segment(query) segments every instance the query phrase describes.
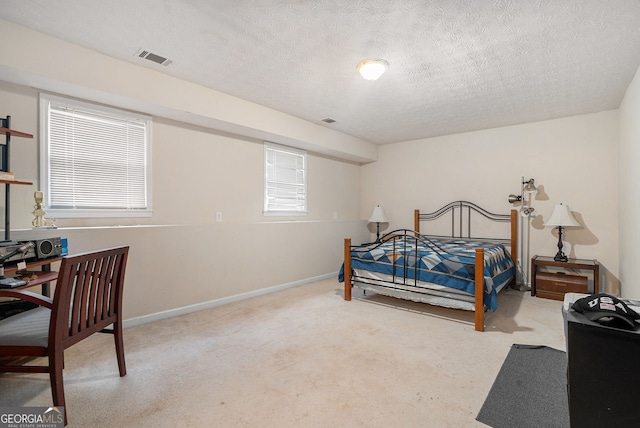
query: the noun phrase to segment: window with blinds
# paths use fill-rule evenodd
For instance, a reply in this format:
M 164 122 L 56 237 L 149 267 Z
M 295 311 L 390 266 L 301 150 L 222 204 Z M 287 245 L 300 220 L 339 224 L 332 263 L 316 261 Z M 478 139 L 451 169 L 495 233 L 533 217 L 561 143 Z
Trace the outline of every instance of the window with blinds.
M 151 117 L 49 95 L 41 95 L 40 102 L 42 126 L 41 163 L 41 182 L 46 200 L 45 206 L 50 217 L 145 217 L 151 215 L 150 192 L 150 145 Z
M 307 215 L 306 160 L 306 152 L 268 143 L 264 143 L 265 173 L 264 215 Z

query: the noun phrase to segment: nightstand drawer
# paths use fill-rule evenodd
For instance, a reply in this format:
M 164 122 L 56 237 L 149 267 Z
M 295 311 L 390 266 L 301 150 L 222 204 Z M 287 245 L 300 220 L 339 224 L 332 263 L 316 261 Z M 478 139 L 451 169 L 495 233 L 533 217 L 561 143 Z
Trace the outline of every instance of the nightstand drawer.
M 580 293 L 588 293 L 588 278 L 585 276 L 574 275 L 552 272 L 538 272 L 536 279 L 536 284 L 537 296 L 549 298 L 563 300 L 565 293 L 573 292 Z

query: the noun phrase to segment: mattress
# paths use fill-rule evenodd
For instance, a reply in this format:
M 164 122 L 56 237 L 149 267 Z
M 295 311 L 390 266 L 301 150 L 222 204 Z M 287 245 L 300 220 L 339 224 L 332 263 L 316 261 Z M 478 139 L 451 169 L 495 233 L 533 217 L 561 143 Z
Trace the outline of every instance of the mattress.
M 505 247 L 501 244 L 489 241 L 431 238 L 420 235 L 416 236 L 415 232 L 403 231 L 403 233 L 391 237 L 380 245 L 353 247 L 351 251 L 351 267 L 360 277 L 367 278 L 362 272 L 374 273 L 379 276 L 377 285 L 383 286 L 382 281 L 394 284 L 393 288 L 397 289 L 398 284 L 405 286 L 407 291 L 420 293 L 421 289 L 425 288 L 432 292 L 447 293 L 452 296 L 473 296 L 475 292 L 475 250 L 480 247 L 484 249 L 484 269 L 485 305 L 492 311 L 497 308 L 497 292 L 499 287 L 510 282 L 515 274 L 515 267 Z

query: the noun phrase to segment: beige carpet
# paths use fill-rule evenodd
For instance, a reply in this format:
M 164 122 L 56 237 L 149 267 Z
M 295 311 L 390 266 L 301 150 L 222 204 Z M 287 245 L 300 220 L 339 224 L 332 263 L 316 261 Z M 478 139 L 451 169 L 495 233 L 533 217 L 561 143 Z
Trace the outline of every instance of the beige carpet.
M 344 302 L 340 285 L 334 280 L 326 280 L 264 296 L 124 330 L 128 375 L 119 378 L 111 335 L 95 335 L 66 351 L 65 386 L 70 427 L 447 427 L 486 426 L 474 421 L 512 344 L 540 344 L 565 350 L 561 302 L 531 297 L 528 293 L 510 290 L 499 295 L 499 310 L 486 316 L 487 332 L 474 332 L 471 313 L 445 309 L 355 292 L 353 302 Z M 26 374 L 0 374 L 0 406 L 47 406 L 52 403 L 48 375 Z

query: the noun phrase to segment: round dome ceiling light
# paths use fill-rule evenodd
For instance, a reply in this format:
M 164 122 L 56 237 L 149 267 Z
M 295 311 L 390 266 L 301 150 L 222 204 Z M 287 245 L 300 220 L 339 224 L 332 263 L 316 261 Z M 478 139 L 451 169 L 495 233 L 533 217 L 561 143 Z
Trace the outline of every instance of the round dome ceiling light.
M 376 80 L 385 72 L 389 65 L 389 63 L 385 60 L 376 58 L 374 59 L 367 59 L 361 62 L 357 66 L 357 70 L 362 76 L 364 78 L 368 80 Z

